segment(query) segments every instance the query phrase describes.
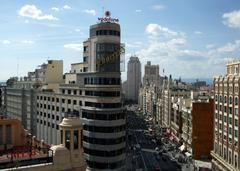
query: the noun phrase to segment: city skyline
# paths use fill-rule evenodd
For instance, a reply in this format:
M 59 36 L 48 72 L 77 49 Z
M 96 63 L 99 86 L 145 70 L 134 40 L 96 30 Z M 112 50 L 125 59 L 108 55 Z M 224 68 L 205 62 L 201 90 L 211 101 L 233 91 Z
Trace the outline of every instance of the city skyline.
M 48 59 L 60 59 L 64 60 L 64 72 L 70 71 L 70 63 L 82 62 L 82 41 L 86 40 L 88 36 L 88 25 L 97 22 L 97 18 L 103 16 L 105 10 L 110 10 L 114 18 L 118 18 L 122 27 L 122 42 L 126 44 L 125 71 L 122 75 L 123 80 L 126 80 L 127 67 L 126 65 L 128 60 L 131 55 L 137 55 L 142 63 L 142 68 L 148 60 L 160 65 L 160 75 L 164 67 L 166 75 L 171 74 L 175 77 L 190 78 L 211 78 L 215 75 L 223 74 L 224 62 L 228 59 L 238 57 L 238 53 L 240 48 L 240 42 L 237 38 L 240 34 L 240 3 L 236 1 L 231 1 L 223 0 L 220 5 L 216 0 L 210 2 L 206 1 L 196 2 L 189 0 L 184 3 L 171 1 L 145 1 L 140 3 L 136 1 L 128 2 L 127 5 L 121 1 L 104 1 L 100 2 L 96 1 L 87 2 L 79 1 L 56 1 L 46 2 L 28 1 L 14 2 L 3 1 L 3 5 L 0 8 L 2 12 L 1 17 L 2 22 L 0 43 L 1 45 L 0 49 L 2 53 L 0 80 L 4 81 L 12 76 L 23 76 Z

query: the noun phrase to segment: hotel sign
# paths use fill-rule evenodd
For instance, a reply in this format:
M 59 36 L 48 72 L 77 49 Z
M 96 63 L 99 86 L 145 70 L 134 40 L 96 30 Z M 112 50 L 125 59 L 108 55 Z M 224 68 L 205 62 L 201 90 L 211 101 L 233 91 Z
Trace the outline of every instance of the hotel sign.
M 111 15 L 110 11 L 106 11 L 105 13 L 105 17 L 99 18 L 98 17 L 98 21 L 103 22 L 117 23 L 119 22 L 119 19 L 115 18 L 112 18 L 110 17 Z

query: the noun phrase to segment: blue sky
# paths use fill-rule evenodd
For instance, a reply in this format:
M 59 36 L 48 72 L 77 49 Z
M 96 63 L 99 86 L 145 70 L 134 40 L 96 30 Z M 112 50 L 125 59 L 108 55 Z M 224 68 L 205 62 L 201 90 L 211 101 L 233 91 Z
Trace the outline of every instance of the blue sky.
M 5 80 L 12 76 L 24 76 L 28 71 L 32 71 L 40 64 L 49 59 L 63 59 L 65 72 L 69 71 L 71 63 L 82 62 L 82 42 L 88 38 L 89 32 L 89 25 L 97 23 L 97 18 L 103 16 L 103 10 L 110 10 L 113 17 L 119 18 L 122 31 L 122 42 L 126 44 L 126 67 L 128 59 L 132 55 L 138 55 L 143 67 L 148 60 L 160 65 L 161 75 L 163 67 L 166 75 L 172 74 L 174 77 L 191 78 L 210 78 L 216 75 L 224 74 L 225 70 L 224 61 L 234 58 L 239 58 L 240 42 L 240 0 L 203 0 L 199 1 L 193 0 L 133 0 L 129 1 L 123 0 L 59 0 L 29 1 L 25 0 L 17 1 L 2 0 L 0 8 L 1 13 L 0 16 L 1 25 L 0 30 L 0 80 Z M 126 68 L 122 74 L 124 81 L 126 78 Z

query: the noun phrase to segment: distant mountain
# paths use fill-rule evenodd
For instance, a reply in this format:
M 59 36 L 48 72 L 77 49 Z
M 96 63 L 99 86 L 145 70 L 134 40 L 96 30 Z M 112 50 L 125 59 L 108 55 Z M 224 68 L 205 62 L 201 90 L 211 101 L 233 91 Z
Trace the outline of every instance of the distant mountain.
M 192 83 L 196 82 L 197 79 L 199 80 L 197 81 L 207 81 L 205 82 L 209 85 L 212 85 L 213 83 L 213 78 L 181 78 L 183 79 L 181 80 L 188 83 Z

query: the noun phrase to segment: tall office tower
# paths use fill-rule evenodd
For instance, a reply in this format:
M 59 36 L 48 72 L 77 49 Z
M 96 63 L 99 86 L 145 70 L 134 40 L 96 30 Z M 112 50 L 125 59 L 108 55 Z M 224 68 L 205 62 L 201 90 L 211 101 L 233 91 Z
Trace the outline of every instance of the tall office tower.
M 214 78 L 214 91 L 215 103 L 214 126 L 214 148 L 211 153 L 213 158 L 212 160 L 213 166 L 213 170 L 217 171 L 222 170 L 230 171 L 240 170 L 239 160 L 240 160 L 239 156 L 240 152 L 239 129 L 239 100 L 240 96 L 239 92 L 240 84 L 240 60 L 235 60 L 227 62 L 226 66 L 227 72 L 225 76 L 219 76 Z
M 84 125 L 83 126 L 83 143 L 84 153 L 87 164 L 87 170 L 91 171 L 100 170 L 117 170 L 115 171 L 125 170 L 125 163 L 126 155 L 125 151 L 126 145 L 126 116 L 122 106 L 121 93 L 121 84 L 120 61 L 121 47 L 120 26 L 117 21 L 119 19 L 114 19 L 109 16 L 109 12 L 106 12 L 106 18 L 99 18 L 100 22 L 90 27 L 90 38 L 84 42 L 84 49 L 83 56 L 85 61 L 87 61 L 86 67 L 87 73 L 79 73 L 77 76 L 77 84 L 83 84 L 84 86 L 85 99 L 84 104 L 81 108 L 81 114 Z
M 143 79 L 143 86 L 150 86 L 148 85 L 153 84 L 158 87 L 159 86 L 162 84 L 162 79 L 164 79 L 160 77 L 159 72 L 159 65 L 151 65 L 151 63 L 149 60 L 145 66 L 145 73 Z
M 128 100 L 131 100 L 136 102 L 136 103 L 138 102 L 139 90 L 141 83 L 141 64 L 138 58 L 139 57 L 130 57 L 130 59 L 128 63 L 127 80 L 127 96 L 126 96 Z

